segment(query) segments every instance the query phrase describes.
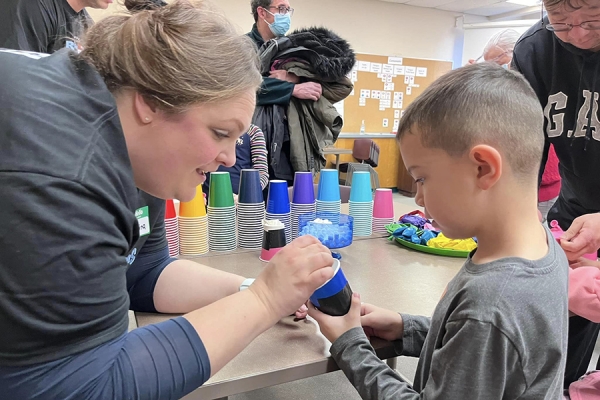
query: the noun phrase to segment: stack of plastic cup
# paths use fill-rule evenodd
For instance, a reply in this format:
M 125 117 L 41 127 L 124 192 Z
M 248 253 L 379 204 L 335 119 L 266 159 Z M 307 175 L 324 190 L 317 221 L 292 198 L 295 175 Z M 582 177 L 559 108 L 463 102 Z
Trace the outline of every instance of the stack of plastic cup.
M 169 254 L 170 257 L 177 257 L 179 254 L 179 226 L 174 204 L 172 200 L 168 199 L 166 202 L 164 224 L 165 224 L 166 234 L 168 244 Z
M 212 251 L 222 252 L 234 250 L 237 246 L 236 221 L 236 208 L 234 202 L 230 176 L 228 172 L 212 172 L 210 178 L 208 208 L 209 248 Z
M 316 209 L 313 180 L 312 172 L 295 172 L 291 209 L 292 231 L 292 239 L 298 238 L 298 217 L 303 214 L 308 213 L 314 213 Z
M 286 243 L 291 242 L 292 238 L 291 231 L 292 233 L 291 224 L 291 215 L 290 204 L 287 186 L 287 182 L 282 180 L 271 180 L 269 184 L 269 190 L 266 209 L 266 220 L 273 220 L 278 219 L 285 225 Z
M 255 169 L 241 169 L 240 182 L 238 194 L 237 216 L 238 230 L 238 243 L 240 248 L 256 249 L 261 247 L 263 236 L 263 230 L 262 221 L 265 216 L 265 208 L 264 204 L 259 171 Z
M 370 173 L 366 171 L 358 171 L 353 173 L 350 193 L 349 204 L 350 214 L 354 219 L 354 236 L 369 236 L 372 234 L 373 214 L 373 201 L 371 189 L 371 184 Z
M 392 190 L 390 189 L 376 189 L 375 193 L 373 209 L 373 217 L 372 228 L 373 232 L 386 234 L 388 233 L 385 226 L 394 222 L 394 212 Z
M 208 244 L 208 225 L 204 197 L 200 186 L 196 188 L 196 195 L 192 201 L 180 203 L 179 216 L 178 220 L 179 224 L 179 243 L 181 255 L 197 255 L 207 253 L 209 249 Z
M 341 202 L 339 184 L 339 175 L 337 169 L 322 169 L 320 172 L 320 177 L 319 179 L 316 203 L 316 212 L 329 212 L 340 213 L 341 209 Z

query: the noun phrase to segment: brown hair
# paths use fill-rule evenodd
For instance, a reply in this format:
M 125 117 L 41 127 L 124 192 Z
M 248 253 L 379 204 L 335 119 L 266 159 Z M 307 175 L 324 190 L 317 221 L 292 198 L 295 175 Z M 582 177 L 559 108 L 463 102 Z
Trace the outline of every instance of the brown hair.
M 109 90 L 114 93 L 127 88 L 135 90 L 164 110 L 173 113 L 180 112 L 195 104 L 217 102 L 233 98 L 248 90 L 257 90 L 262 80 L 258 68 L 258 59 L 254 45 L 249 38 L 238 34 L 227 19 L 213 10 L 206 0 L 177 0 L 163 7 L 160 2 L 145 0 L 125 0 L 125 5 L 130 12 L 124 15 L 114 15 L 103 19 L 88 30 L 80 56 L 95 67 L 103 78 Z
M 251 3 L 251 8 L 255 23 L 256 22 L 258 21 L 258 11 L 257 11 L 259 7 L 267 9 L 271 6 L 272 0 L 252 0 Z
M 420 135 L 421 142 L 424 147 L 444 149 L 451 156 L 462 156 L 477 144 L 487 144 L 499 150 L 517 176 L 531 178 L 538 175 L 544 143 L 542 107 L 529 83 L 517 72 L 506 70 L 497 65 L 489 63 L 479 63 L 454 70 L 439 78 L 429 87 L 409 106 L 400 122 L 397 135 L 397 140 L 410 133 Z
M 544 6 L 550 13 L 557 9 L 564 6 L 567 11 L 572 11 L 577 10 L 581 8 L 583 4 L 587 5 L 588 4 L 586 0 L 543 0 Z

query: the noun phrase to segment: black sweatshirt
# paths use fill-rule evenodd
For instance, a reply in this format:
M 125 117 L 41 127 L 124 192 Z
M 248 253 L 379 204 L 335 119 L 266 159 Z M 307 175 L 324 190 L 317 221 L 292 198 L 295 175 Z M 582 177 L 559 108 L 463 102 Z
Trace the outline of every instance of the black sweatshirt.
M 542 172 L 545 165 L 550 142 L 554 145 L 560 163 L 559 168 L 562 181 L 561 191 L 556 206 L 551 210 L 548 220 L 557 219 L 563 229 L 567 229 L 573 219 L 581 215 L 600 211 L 600 123 L 598 115 L 598 98 L 600 90 L 600 52 L 596 53 L 579 49 L 558 39 L 553 32 L 548 31 L 541 20 L 526 32 L 516 44 L 513 59 L 513 68 L 523 74 L 535 91 L 544 109 L 546 142 L 542 164 Z M 543 23 L 549 23 L 546 17 Z

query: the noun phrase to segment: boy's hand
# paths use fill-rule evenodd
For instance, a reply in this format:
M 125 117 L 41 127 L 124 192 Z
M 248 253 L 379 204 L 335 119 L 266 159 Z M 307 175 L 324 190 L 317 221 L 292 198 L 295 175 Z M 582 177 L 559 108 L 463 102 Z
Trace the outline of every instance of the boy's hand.
M 396 340 L 402 338 L 404 329 L 403 321 L 400 315 L 396 312 L 371 305 L 371 304 L 363 303 L 361 309 L 361 322 L 366 335 L 369 337 L 374 336 L 390 341 Z
M 361 326 L 361 308 L 360 295 L 357 293 L 353 293 L 351 305 L 349 312 L 345 315 L 336 317 L 325 314 L 320 311 L 310 302 L 309 307 L 308 314 L 318 322 L 321 332 L 331 343 L 335 342 L 342 334 L 353 328 Z
M 569 263 L 569 266 L 573 269 L 581 267 L 593 267 L 600 268 L 600 261 L 595 260 L 591 260 L 584 257 L 580 257 L 580 258 L 576 260 Z
M 569 260 L 578 260 L 582 255 L 586 254 L 595 253 L 600 247 L 600 214 L 596 213 L 594 214 L 586 214 L 575 219 L 567 231 L 562 235 L 560 244 Z

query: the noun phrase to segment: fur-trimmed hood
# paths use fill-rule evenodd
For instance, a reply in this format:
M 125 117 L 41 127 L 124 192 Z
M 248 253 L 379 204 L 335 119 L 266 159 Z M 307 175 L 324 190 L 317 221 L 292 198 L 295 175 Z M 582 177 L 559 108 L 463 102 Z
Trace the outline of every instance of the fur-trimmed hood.
M 356 61 L 354 52 L 349 43 L 330 30 L 323 27 L 310 27 L 296 30 L 284 37 L 270 40 L 263 45 L 259 52 L 264 74 L 275 60 L 294 58 L 308 61 L 314 73 L 318 75 L 325 81 L 337 81 L 344 78 L 351 70 Z

